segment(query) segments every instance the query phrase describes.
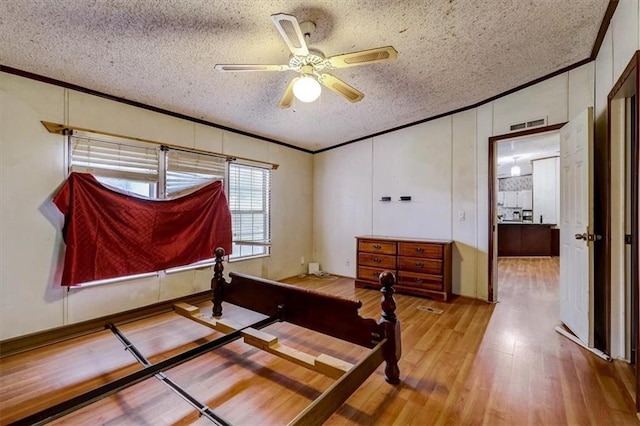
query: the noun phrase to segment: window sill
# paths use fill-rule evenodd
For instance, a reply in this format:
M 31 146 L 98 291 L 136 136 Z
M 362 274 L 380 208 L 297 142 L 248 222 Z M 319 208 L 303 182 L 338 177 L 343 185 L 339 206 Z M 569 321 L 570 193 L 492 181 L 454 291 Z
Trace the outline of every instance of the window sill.
M 171 268 L 164 270 L 141 274 L 111 278 L 110 279 L 98 280 L 80 284 L 73 286 L 68 286 L 69 290 L 78 289 L 82 289 L 99 286 L 140 279 L 157 276 L 169 275 L 172 274 L 186 271 L 210 268 L 215 265 L 215 258 L 200 261 L 192 264 Z
M 233 258 L 228 257 L 228 263 L 233 263 L 248 260 L 270 257 L 270 254 L 262 254 L 258 255 L 248 256 Z
M 94 281 L 68 287 L 69 290 L 76 290 L 105 285 L 157 276 L 167 275 L 192 270 L 205 269 L 215 266 L 215 258 L 211 258 L 188 265 L 172 268 L 165 270 L 136 275 L 119 277 L 108 279 Z M 231 258 L 227 257 L 227 262 L 232 263 L 262 258 L 270 257 L 270 254 L 259 254 L 261 255 L 246 256 L 238 258 Z

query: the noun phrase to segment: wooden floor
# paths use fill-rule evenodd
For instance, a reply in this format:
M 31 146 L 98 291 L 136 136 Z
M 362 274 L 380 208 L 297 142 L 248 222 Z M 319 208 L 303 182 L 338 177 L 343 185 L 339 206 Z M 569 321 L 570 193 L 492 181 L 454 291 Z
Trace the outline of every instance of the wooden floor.
M 553 331 L 558 324 L 558 258 L 503 259 L 499 260 L 499 303 L 495 305 L 459 297 L 449 304 L 405 295 L 396 295 L 402 334 L 401 384 L 393 387 L 384 381 L 381 366 L 328 421 L 327 425 L 429 425 L 433 424 L 462 425 L 632 425 L 639 424 L 633 405 L 634 371 L 628 364 L 617 360 L 609 364 Z M 168 376 L 231 423 L 239 425 L 276 425 L 285 424 L 334 381 L 237 341 L 168 371 Z M 0 424 L 5 424 L 141 368 L 109 330 L 0 360 Z M 206 418 L 199 418 L 195 410 L 153 377 L 58 420 L 54 424 L 162 425 L 175 424 L 210 424 Z M 121 326 L 121 331 L 153 363 L 215 338 L 220 335 L 173 312 Z M 286 324 L 275 324 L 266 330 L 279 336 L 282 342 L 315 355 L 325 353 L 355 363 L 367 350 Z M 300 285 L 363 300 L 362 316 L 379 317 L 379 292 L 354 288 L 353 279 L 310 277 L 287 280 Z M 227 305 L 225 316 L 248 322 L 258 317 Z

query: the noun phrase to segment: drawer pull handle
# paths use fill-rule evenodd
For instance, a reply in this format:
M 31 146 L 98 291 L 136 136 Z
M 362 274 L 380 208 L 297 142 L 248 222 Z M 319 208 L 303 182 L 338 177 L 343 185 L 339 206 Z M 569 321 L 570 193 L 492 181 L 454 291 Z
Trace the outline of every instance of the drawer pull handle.
M 379 273 L 378 272 L 374 272 L 371 274 L 377 278 L 379 277 Z
M 419 268 L 423 268 L 424 266 L 424 264 L 420 262 L 416 262 L 415 265 L 415 266 Z
M 418 253 L 422 253 L 424 252 L 424 248 L 423 248 L 419 247 L 421 248 L 416 248 L 416 252 Z
M 379 258 L 375 258 L 373 259 L 374 263 L 380 263 L 381 261 L 381 259 Z
M 373 245 L 373 248 L 376 249 L 380 249 L 383 247 L 381 246 L 382 245 L 377 244 Z
M 416 278 L 414 279 L 415 283 L 420 284 L 424 281 L 420 278 Z

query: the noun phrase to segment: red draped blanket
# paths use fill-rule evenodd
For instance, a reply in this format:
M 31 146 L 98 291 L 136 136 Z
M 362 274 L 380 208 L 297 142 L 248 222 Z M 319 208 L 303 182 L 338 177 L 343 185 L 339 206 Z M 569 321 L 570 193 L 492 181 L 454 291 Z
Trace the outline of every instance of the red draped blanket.
M 157 271 L 188 264 L 213 257 L 214 250 L 218 247 L 224 248 L 226 253 L 231 253 L 232 230 L 231 217 L 222 182 L 213 182 L 187 195 L 172 200 L 151 200 L 127 195 L 105 187 L 90 174 L 72 173 L 55 197 L 54 202 L 65 216 L 63 235 L 67 247 L 61 285 L 68 286 L 90 281 Z

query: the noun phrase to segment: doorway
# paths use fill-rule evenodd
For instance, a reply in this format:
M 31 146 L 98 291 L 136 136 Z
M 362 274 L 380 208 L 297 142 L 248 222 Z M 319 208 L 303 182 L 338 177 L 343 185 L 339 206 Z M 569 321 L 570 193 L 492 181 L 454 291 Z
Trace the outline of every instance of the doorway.
M 612 184 L 606 198 L 605 212 L 608 219 L 608 236 L 611 241 L 609 250 L 610 260 L 609 269 L 612 283 L 616 283 L 612 290 L 612 295 L 625 294 L 623 306 L 618 306 L 619 302 L 615 297 L 608 295 L 606 308 L 612 312 L 630 312 L 624 319 L 623 325 L 613 324 L 614 329 L 608 331 L 615 337 L 619 347 L 613 349 L 624 354 L 635 367 L 636 373 L 636 409 L 640 412 L 640 356 L 638 352 L 640 320 L 640 274 L 639 270 L 640 258 L 640 248 L 638 232 L 640 228 L 639 196 L 640 182 L 639 172 L 640 166 L 639 142 L 640 124 L 640 112 L 638 106 L 638 92 L 640 85 L 640 51 L 636 51 L 623 73 L 608 95 L 606 136 L 601 150 L 610 160 L 609 179 L 618 185 Z
M 609 170 L 609 157 L 600 154 L 596 143 L 594 156 L 599 160 L 593 164 L 595 176 L 593 192 L 588 192 L 593 199 L 596 207 L 595 216 L 600 222 L 596 221 L 594 226 L 586 226 L 587 232 L 574 235 L 576 240 L 599 241 L 594 246 L 598 248 L 593 257 L 593 269 L 599 294 L 591 289 L 592 295 L 587 301 L 576 296 L 576 283 L 589 284 L 592 288 L 591 277 L 583 277 L 578 280 L 560 282 L 574 285 L 564 287 L 569 290 L 563 298 L 563 309 L 576 308 L 576 315 L 580 314 L 581 321 L 579 325 L 584 326 L 584 320 L 592 323 L 579 331 L 593 332 L 589 337 L 589 345 L 606 354 L 610 353 L 608 345 L 610 321 L 609 303 L 611 280 L 610 274 L 604 271 L 610 271 L 609 245 L 607 225 L 610 215 L 601 212 L 610 208 L 604 201 L 610 191 L 610 181 L 604 178 Z M 521 133 L 507 134 L 489 138 L 489 205 L 490 209 L 489 238 L 489 284 L 488 293 L 492 301 L 498 301 L 497 288 L 497 250 L 498 232 L 496 209 L 497 190 L 496 185 L 496 169 L 497 145 L 500 141 L 547 132 L 559 131 L 568 123 L 561 123 L 556 125 Z M 585 111 L 580 117 L 581 126 L 591 129 L 594 125 L 582 123 L 593 113 Z M 573 240 L 574 232 L 570 231 L 570 235 L 563 235 L 560 231 L 560 238 Z M 595 300 L 592 307 L 586 307 L 576 302 L 591 303 Z M 573 256 L 565 259 L 573 260 L 577 259 L 582 260 L 581 256 Z M 571 132 L 577 131 L 577 123 L 573 123 Z M 574 311 L 564 311 L 566 316 Z M 585 177 L 574 182 L 586 181 Z M 575 218 L 589 217 L 582 214 Z M 569 319 L 579 318 L 573 314 Z M 578 268 L 578 273 L 585 270 Z M 586 200 L 581 200 L 586 206 Z
M 558 156 L 554 138 L 565 123 L 521 131 L 489 138 L 489 241 L 489 282 L 488 295 L 489 301 L 498 302 L 498 275 L 497 260 L 499 255 L 515 256 L 519 254 L 525 256 L 539 255 L 546 247 L 547 253 L 551 246 L 551 228 L 546 226 L 549 236 L 542 240 L 535 234 L 543 228 L 539 226 L 534 227 L 526 226 L 536 222 L 539 224 L 541 214 L 543 222 L 551 220 L 546 210 L 542 213 L 536 212 L 533 191 L 533 176 L 531 159 L 539 160 Z M 511 172 L 514 167 L 520 172 L 520 178 L 529 175 L 530 179 L 518 179 L 511 181 L 499 182 L 499 179 L 512 179 Z M 522 192 L 522 200 L 518 200 L 517 189 L 515 196 L 515 206 L 513 191 L 506 191 L 518 187 Z M 526 224 L 522 222 L 523 209 L 528 222 Z M 529 185 L 531 189 L 531 203 L 529 198 Z M 499 183 L 503 183 L 502 192 Z
M 535 273 L 530 264 L 542 264 L 542 260 L 548 261 L 552 257 L 551 263 L 557 266 L 560 252 L 559 239 L 560 199 L 560 134 L 557 130 L 501 140 L 496 142 L 496 171 L 497 253 L 497 284 L 494 288 L 494 296 L 498 299 L 498 285 L 505 282 L 506 269 L 512 269 L 514 265 L 520 265 L 522 273 Z M 553 286 L 557 291 L 549 293 L 557 296 L 558 282 Z

